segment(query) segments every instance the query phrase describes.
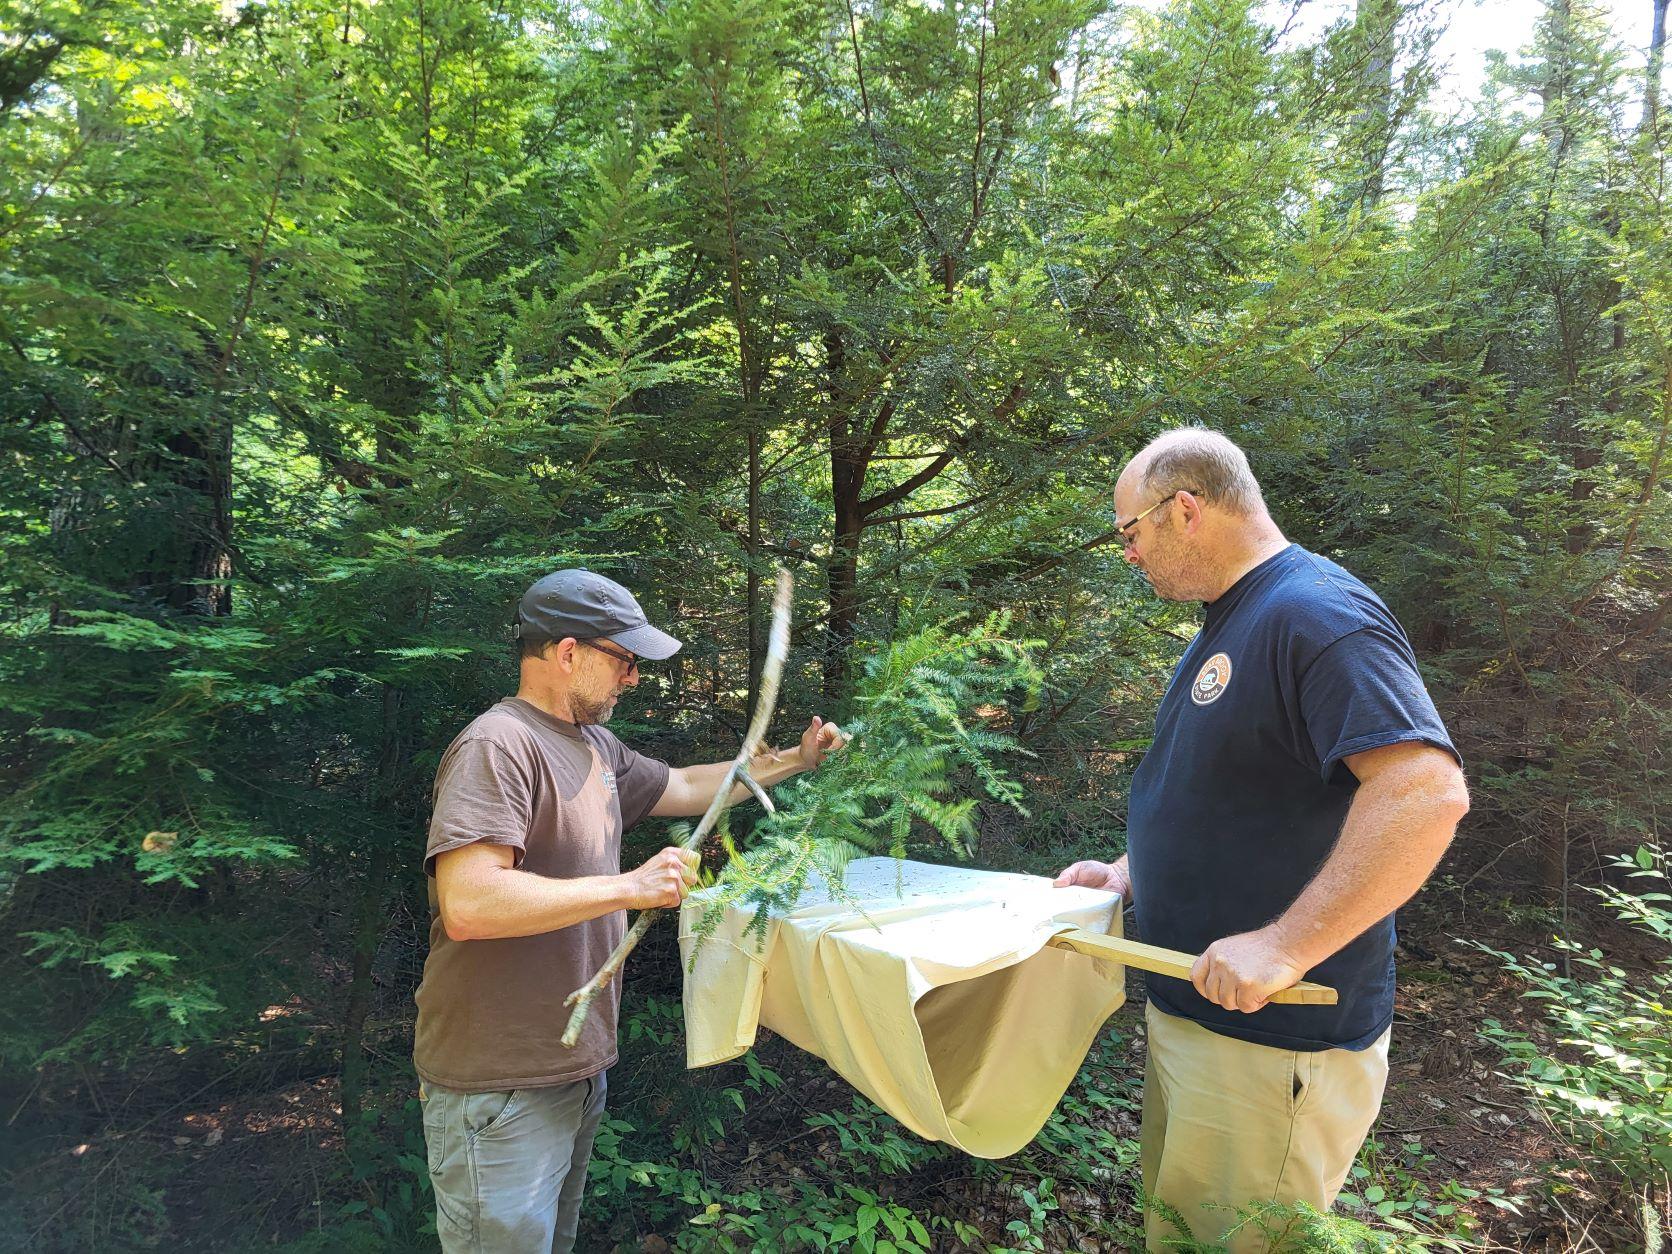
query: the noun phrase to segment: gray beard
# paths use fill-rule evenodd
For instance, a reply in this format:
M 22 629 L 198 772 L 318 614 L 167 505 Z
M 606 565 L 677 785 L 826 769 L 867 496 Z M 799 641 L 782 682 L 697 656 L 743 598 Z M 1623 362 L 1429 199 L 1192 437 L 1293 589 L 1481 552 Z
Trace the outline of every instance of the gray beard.
M 590 700 L 571 692 L 571 707 L 577 725 L 599 725 L 607 722 L 613 713 L 614 700 L 608 698 L 598 701 Z

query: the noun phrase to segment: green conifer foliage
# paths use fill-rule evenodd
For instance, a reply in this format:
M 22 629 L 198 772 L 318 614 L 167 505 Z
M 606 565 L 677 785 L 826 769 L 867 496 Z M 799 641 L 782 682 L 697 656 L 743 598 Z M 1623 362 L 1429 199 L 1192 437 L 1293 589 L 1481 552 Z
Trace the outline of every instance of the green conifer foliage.
M 1009 637 L 1010 617 L 999 613 L 973 626 L 931 625 L 902 636 L 866 659 L 845 729 L 851 740 L 847 749 L 779 791 L 776 810 L 756 824 L 748 850 L 741 852 L 728 831 L 721 834 L 729 860 L 696 928 L 699 939 L 711 935 L 724 909 L 740 904 L 754 907 L 751 929 L 762 927 L 771 913 L 790 908 L 816 870 L 840 896 L 844 866 L 855 857 L 884 852 L 903 859 L 911 848 L 968 858 L 972 853 L 978 807 L 984 797 L 1027 815 L 1025 787 L 1008 772 L 1003 757 L 1023 751 L 1012 737 L 988 724 L 1033 705 L 1041 678 L 1024 642 Z
M 405 1180 L 375 1122 L 398 1103 L 428 912 L 419 860 L 435 762 L 454 734 L 516 682 L 505 632 L 517 592 L 548 569 L 581 562 L 620 576 L 688 647 L 646 674 L 615 725 L 633 746 L 680 763 L 723 758 L 742 730 L 764 621 L 749 592 L 774 561 L 796 570 L 796 646 L 779 708 L 854 717 L 855 750 L 794 785 L 746 837 L 721 892 L 768 910 L 853 852 L 969 850 L 980 798 L 1033 811 L 996 859 L 1016 865 L 1117 852 L 1128 784 L 1196 607 L 1160 603 L 1121 558 L 1109 489 L 1130 452 L 1162 427 L 1204 421 L 1243 441 L 1285 533 L 1360 573 L 1399 613 L 1469 768 L 1475 803 L 1446 870 L 1571 905 L 1618 853 L 1663 841 L 1672 723 L 1672 232 L 1664 64 L 1621 46 L 1592 2 L 1549 0 L 1527 49 L 1506 51 L 1455 104 L 1437 92 L 1431 8 L 1363 0 L 1316 38 L 1241 0 L 1105 6 L 1086 0 L 611 0 L 584 6 L 481 0 L 0 0 L 0 939 L 12 956 L 0 1026 L 0 1116 L 30 1192 L 0 1216 L 0 1245 L 69 1250 L 182 1245 L 183 1165 L 143 1154 L 165 1111 L 264 1094 L 300 1075 L 338 1074 L 353 1156 L 339 1191 L 389 1216 Z M 229 1207 L 224 1230 L 192 1228 L 205 1248 L 243 1248 L 296 1229 Z M 1005 735 L 1038 757 L 1021 794 Z M 1005 641 L 1041 638 L 1040 674 Z

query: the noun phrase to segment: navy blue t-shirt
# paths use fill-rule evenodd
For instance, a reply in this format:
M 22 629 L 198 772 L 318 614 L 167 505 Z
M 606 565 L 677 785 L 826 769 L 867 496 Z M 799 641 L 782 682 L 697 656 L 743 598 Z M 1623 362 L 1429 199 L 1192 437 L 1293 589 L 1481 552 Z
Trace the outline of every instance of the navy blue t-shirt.
M 1148 942 L 1197 954 L 1217 939 L 1261 928 L 1287 910 L 1334 847 L 1358 782 L 1341 759 L 1359 752 L 1400 742 L 1421 741 L 1457 753 L 1417 671 L 1414 654 L 1398 621 L 1369 587 L 1331 561 L 1292 545 L 1247 573 L 1207 609 L 1205 623 L 1181 660 L 1157 714 L 1154 740 L 1133 778 L 1127 824 L 1134 905 L 1142 936 Z M 1394 992 L 1394 922 L 1391 914 L 1306 975 L 1340 991 L 1337 1006 L 1270 1005 L 1252 1014 L 1226 1010 L 1200 997 L 1189 981 L 1150 974 L 1147 994 L 1159 1010 L 1191 1019 L 1227 1036 L 1288 1049 L 1366 1048 L 1391 1024 Z

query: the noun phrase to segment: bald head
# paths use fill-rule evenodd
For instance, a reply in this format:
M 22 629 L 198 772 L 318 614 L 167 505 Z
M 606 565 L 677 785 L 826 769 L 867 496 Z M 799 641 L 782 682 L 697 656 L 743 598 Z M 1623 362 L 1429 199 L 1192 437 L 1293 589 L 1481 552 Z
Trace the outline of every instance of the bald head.
M 1180 428 L 1161 434 L 1134 457 L 1120 477 L 1129 481 L 1143 500 L 1152 500 L 1185 489 L 1222 509 L 1248 519 L 1264 516 L 1266 509 L 1261 490 L 1243 451 L 1223 434 L 1202 428 Z

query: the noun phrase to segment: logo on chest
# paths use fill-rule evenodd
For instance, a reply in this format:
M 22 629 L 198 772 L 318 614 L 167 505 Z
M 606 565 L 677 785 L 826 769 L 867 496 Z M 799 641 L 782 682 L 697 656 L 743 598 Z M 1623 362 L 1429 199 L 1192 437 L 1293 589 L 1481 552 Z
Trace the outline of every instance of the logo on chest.
M 613 796 L 617 793 L 615 773 L 607 768 L 601 768 L 600 776 L 605 792 Z
M 1232 675 L 1232 664 L 1227 654 L 1222 652 L 1214 655 L 1203 664 L 1191 686 L 1190 693 L 1192 701 L 1199 706 L 1206 706 L 1216 701 L 1224 694 Z

